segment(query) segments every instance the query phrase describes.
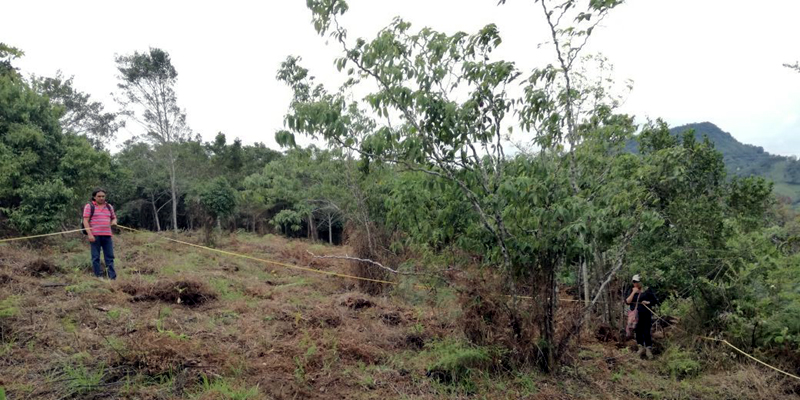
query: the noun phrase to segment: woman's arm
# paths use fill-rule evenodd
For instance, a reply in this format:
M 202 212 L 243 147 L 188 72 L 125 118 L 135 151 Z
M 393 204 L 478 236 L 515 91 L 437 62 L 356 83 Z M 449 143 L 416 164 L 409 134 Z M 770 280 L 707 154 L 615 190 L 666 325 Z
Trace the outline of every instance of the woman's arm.
M 639 293 L 639 290 L 637 288 L 633 288 L 630 294 L 627 298 L 626 300 L 626 304 L 631 304 L 635 295 L 635 294 Z

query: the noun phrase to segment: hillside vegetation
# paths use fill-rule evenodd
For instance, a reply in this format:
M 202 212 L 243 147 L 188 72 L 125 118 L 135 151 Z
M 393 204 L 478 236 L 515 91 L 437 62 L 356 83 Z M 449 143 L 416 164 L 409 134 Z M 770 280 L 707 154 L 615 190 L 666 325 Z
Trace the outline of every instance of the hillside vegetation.
M 732 176 L 746 177 L 753 176 L 762 177 L 774 183 L 775 194 L 782 200 L 796 207 L 800 206 L 800 161 L 795 157 L 789 157 L 773 155 L 767 152 L 761 147 L 742 143 L 737 140 L 729 133 L 722 130 L 712 123 L 708 122 L 683 125 L 671 128 L 670 132 L 674 135 L 678 136 L 689 130 L 693 131 L 697 140 L 703 140 L 704 137 L 708 137 L 718 151 L 722 154 L 728 174 Z M 631 141 L 626 147 L 628 151 L 638 152 L 638 142 Z

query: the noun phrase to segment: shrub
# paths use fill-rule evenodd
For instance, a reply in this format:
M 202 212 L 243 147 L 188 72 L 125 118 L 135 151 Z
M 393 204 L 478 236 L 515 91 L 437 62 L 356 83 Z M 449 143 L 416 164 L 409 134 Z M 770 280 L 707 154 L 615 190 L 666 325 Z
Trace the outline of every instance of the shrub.
M 661 369 L 663 373 L 667 374 L 674 379 L 682 379 L 698 375 L 701 370 L 701 365 L 693 356 L 690 352 L 682 350 L 677 346 L 670 346 L 665 352 L 662 358 Z

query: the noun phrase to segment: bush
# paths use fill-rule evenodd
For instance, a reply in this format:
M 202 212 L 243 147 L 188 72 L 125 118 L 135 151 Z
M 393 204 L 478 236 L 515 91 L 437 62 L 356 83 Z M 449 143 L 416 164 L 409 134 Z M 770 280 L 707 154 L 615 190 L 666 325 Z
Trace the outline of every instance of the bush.
M 490 370 L 494 367 L 501 352 L 494 348 L 473 346 L 463 342 L 453 341 L 432 343 L 422 356 L 430 359 L 426 368 L 426 375 L 442 383 L 449 384 L 456 384 L 470 379 L 474 372 Z
M 681 379 L 696 376 L 701 372 L 701 365 L 690 352 L 682 350 L 677 346 L 670 346 L 665 352 L 662 358 L 662 362 L 661 367 L 662 373 L 668 374 L 672 379 Z

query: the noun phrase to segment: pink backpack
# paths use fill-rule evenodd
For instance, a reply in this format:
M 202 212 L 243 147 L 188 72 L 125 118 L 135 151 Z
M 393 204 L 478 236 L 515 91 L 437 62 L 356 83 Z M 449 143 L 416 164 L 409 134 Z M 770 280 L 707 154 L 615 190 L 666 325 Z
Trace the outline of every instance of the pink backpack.
M 629 310 L 627 314 L 626 337 L 631 338 L 634 331 L 638 322 L 638 297 L 637 299 L 636 305 L 633 310 Z

